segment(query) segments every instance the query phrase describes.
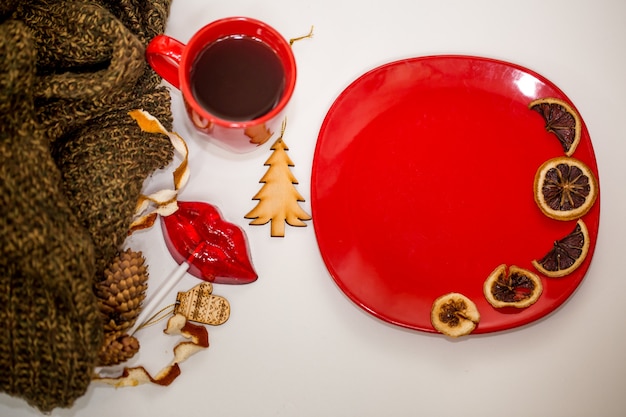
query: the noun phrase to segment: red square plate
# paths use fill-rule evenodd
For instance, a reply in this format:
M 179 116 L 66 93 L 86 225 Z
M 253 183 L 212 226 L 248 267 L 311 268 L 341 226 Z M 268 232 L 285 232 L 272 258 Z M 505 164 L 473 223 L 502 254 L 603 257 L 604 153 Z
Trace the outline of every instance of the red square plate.
M 496 310 L 486 301 L 482 290 L 485 279 L 500 264 L 514 265 L 534 271 L 531 261 L 543 257 L 556 241 L 573 231 L 576 221 L 556 221 L 542 214 L 533 197 L 533 180 L 538 167 L 545 161 L 565 153 L 555 135 L 546 131 L 544 119 L 527 105 L 536 98 L 555 97 L 571 103 L 564 93 L 546 78 L 518 65 L 486 58 L 463 56 L 429 56 L 393 62 L 367 72 L 346 88 L 335 101 L 322 124 L 315 152 L 312 175 L 312 210 L 316 235 L 323 260 L 339 288 L 356 304 L 382 320 L 408 328 L 434 333 L 429 317 L 434 299 L 448 292 L 460 292 L 475 301 L 482 318 L 474 333 L 494 332 L 527 324 L 552 312 L 570 297 L 586 274 L 593 255 L 599 224 L 599 199 L 583 219 L 588 228 L 591 246 L 583 265 L 564 278 L 541 277 L 544 289 L 539 301 L 525 309 Z M 582 121 L 582 139 L 573 156 L 587 164 L 597 177 L 597 166 L 589 133 Z

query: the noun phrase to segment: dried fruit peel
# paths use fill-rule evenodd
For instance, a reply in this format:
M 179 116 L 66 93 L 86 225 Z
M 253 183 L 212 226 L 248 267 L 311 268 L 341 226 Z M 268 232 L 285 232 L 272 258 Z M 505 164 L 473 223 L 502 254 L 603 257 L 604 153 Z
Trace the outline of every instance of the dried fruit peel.
M 540 273 L 546 276 L 555 278 L 567 276 L 577 269 L 583 263 L 587 256 L 590 244 L 590 240 L 588 230 L 583 220 L 579 218 L 573 231 L 566 236 L 554 242 L 553 247 L 541 260 L 533 260 L 532 264 Z
M 483 285 L 483 291 L 487 300 L 493 307 L 498 308 L 512 307 L 517 308 L 527 308 L 536 302 L 542 294 L 543 286 L 540 278 L 535 274 L 525 269 L 512 265 L 508 269 L 506 264 L 501 264 L 488 276 Z
M 128 115 L 136 121 L 141 130 L 150 133 L 160 133 L 168 136 L 173 147 L 183 159 L 173 173 L 174 189 L 163 189 L 149 195 L 140 195 L 135 210 L 133 221 L 130 226 L 130 233 L 140 230 L 152 227 L 158 215 L 167 216 L 178 210 L 177 201 L 178 191 L 184 187 L 188 181 L 190 176 L 188 164 L 189 151 L 184 139 L 174 132 L 168 132 L 160 122 L 154 116 L 143 110 L 137 109 L 129 112 Z
M 166 366 L 153 377 L 143 366 L 128 368 L 124 368 L 122 374 L 116 377 L 105 377 L 98 375 L 94 376 L 94 381 L 104 383 L 118 388 L 123 387 L 136 386 L 148 383 L 151 383 L 163 386 L 168 386 L 180 375 L 181 371 L 179 364 L 185 361 L 194 354 L 209 347 L 209 343 L 208 332 L 204 326 L 189 323 L 185 317 L 177 313 L 169 319 L 164 333 L 171 335 L 178 335 L 186 339 L 175 346 L 173 351 L 174 357 L 170 365 Z
M 533 189 L 535 201 L 545 215 L 556 220 L 567 221 L 577 219 L 585 215 L 594 204 L 598 194 L 598 184 L 594 174 L 588 166 L 580 160 L 567 156 L 563 156 L 550 159 L 542 164 L 536 172 Z
M 456 292 L 451 292 L 437 298 L 434 302 L 431 311 L 431 323 L 436 330 L 443 334 L 454 338 L 470 334 L 476 327 L 480 320 L 480 314 L 474 302 L 464 295 Z

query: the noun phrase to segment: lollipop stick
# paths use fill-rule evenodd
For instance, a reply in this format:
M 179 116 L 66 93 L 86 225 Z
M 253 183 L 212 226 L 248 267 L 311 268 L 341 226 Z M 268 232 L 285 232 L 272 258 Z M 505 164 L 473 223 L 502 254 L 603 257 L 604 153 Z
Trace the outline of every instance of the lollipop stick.
M 135 323 L 128 333 L 129 335 L 133 335 L 144 323 L 152 318 L 152 315 L 165 297 L 183 277 L 189 268 L 193 260 L 198 254 L 206 246 L 206 242 L 200 242 L 196 247 L 187 260 L 182 262 L 159 287 L 153 297 L 147 303 L 142 310 Z
M 189 268 L 189 264 L 185 262 L 182 262 L 159 287 L 149 301 L 142 310 L 135 323 L 128 333 L 129 335 L 133 335 L 142 324 L 149 320 L 166 295 L 170 293 L 174 287 L 181 279 L 185 274 Z

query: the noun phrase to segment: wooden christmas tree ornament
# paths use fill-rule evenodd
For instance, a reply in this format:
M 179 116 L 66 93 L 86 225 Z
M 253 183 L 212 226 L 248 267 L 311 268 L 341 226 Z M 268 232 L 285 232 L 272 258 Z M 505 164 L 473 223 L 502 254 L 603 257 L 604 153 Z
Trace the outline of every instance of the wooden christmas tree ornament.
M 286 123 L 286 118 L 283 122 L 280 136 L 271 147 L 272 153 L 264 165 L 269 167 L 265 174 L 259 182 L 265 184 L 252 199 L 259 201 L 255 208 L 244 216 L 248 219 L 253 219 L 249 225 L 264 225 L 271 221 L 271 237 L 285 237 L 285 223 L 294 226 L 302 227 L 306 226 L 305 220 L 310 220 L 311 216 L 300 207 L 299 203 L 306 201 L 293 185 L 299 183 L 289 168 L 295 165 L 287 154 L 288 148 L 283 139 Z

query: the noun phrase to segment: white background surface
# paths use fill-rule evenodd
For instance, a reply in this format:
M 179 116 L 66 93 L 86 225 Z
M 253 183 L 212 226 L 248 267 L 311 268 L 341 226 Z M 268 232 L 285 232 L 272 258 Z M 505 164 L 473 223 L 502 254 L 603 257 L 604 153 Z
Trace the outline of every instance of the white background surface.
M 257 203 L 250 199 L 259 189 L 269 145 L 246 155 L 232 155 L 188 131 L 178 92 L 172 91 L 176 131 L 186 138 L 190 149 L 191 179 L 179 199 L 207 201 L 219 207 L 225 219 L 242 227 L 247 234 L 259 281 L 246 286 L 215 285 L 214 293 L 228 297 L 233 311 L 227 324 L 209 330 L 211 347 L 182 364 L 182 375 L 169 387 L 146 386 L 120 389 L 94 384 L 72 409 L 52 412 L 59 416 L 259 416 L 492 416 L 609 417 L 626 415 L 626 313 L 626 275 L 624 268 L 626 225 L 626 187 L 624 121 L 626 114 L 626 2 L 619 0 L 434 1 L 394 0 L 375 2 L 330 0 L 250 1 L 174 1 L 167 33 L 184 42 L 203 25 L 222 16 L 245 15 L 266 21 L 289 39 L 304 34 L 314 25 L 315 37 L 293 45 L 300 77 L 287 114 L 289 121 L 285 138 L 306 209 L 310 213 L 310 173 L 318 130 L 332 101 L 354 78 L 373 67 L 399 58 L 446 53 L 472 54 L 505 60 L 528 67 L 553 81 L 575 103 L 587 125 L 596 151 L 601 183 L 601 222 L 595 255 L 585 280 L 568 302 L 545 319 L 515 330 L 452 341 L 442 336 L 406 330 L 383 323 L 360 310 L 340 292 L 323 265 L 314 236 L 314 219 L 304 228 L 287 227 L 285 238 L 270 238 L 268 226 L 249 226 L 244 216 Z M 150 267 L 150 285 L 154 288 L 176 267 L 162 241 L 160 227 L 135 235 L 127 244 L 145 253 Z M 168 363 L 176 339 L 162 334 L 162 324 L 139 333 L 142 352 L 131 364 L 144 364 L 153 373 Z M 20 400 L 0 393 L 0 416 L 31 416 L 40 414 Z M 187 290 L 200 281 L 188 275 L 177 289 Z

